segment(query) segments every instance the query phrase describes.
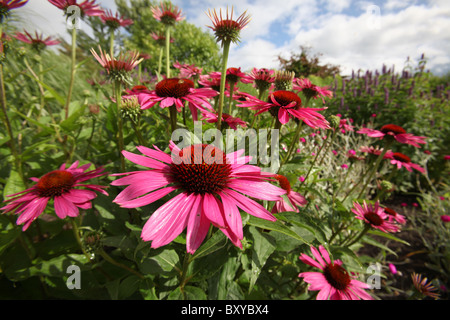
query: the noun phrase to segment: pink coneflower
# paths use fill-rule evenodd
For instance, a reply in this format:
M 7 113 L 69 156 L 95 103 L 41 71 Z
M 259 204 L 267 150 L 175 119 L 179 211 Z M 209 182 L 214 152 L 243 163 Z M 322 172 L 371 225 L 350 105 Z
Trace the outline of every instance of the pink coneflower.
M 178 61 L 173 64 L 175 68 L 179 69 L 180 71 L 179 77 L 182 78 L 191 78 L 195 79 L 199 77 L 202 73 L 203 68 L 196 67 L 193 63 L 192 65 L 186 64 L 180 64 Z
M 339 129 L 341 129 L 341 132 L 344 133 L 349 132 L 353 132 L 354 130 L 354 126 L 347 123 L 347 119 L 341 119 L 339 125 Z
M 237 130 L 238 125 L 244 128 L 248 127 L 247 126 L 247 123 L 241 119 L 236 117 L 233 117 L 228 114 L 224 113 L 222 113 L 222 125 L 226 124 L 229 127 L 234 130 Z M 207 111 L 206 110 L 202 110 L 201 112 L 203 116 L 202 120 L 206 120 L 209 123 L 216 123 L 218 120 L 218 116 L 216 113 Z M 225 129 L 227 128 L 223 126 L 224 130 Z
M 179 192 L 155 211 L 144 225 L 141 236 L 144 241 L 152 241 L 152 248 L 157 248 L 172 242 L 187 226 L 186 246 L 187 252 L 193 254 L 204 240 L 211 223 L 218 228 L 237 246 L 242 248 L 243 228 L 239 208 L 254 216 L 271 221 L 276 221 L 275 217 L 261 205 L 247 196 L 269 201 L 278 201 L 285 191 L 267 182 L 274 175 L 262 172 L 259 167 L 246 165 L 252 158 L 243 156 L 243 150 L 228 154 L 211 145 L 193 145 L 180 149 L 171 142 L 172 155 L 167 154 L 156 148 L 152 149 L 141 146 L 136 148 L 145 156 L 123 151 L 123 155 L 129 160 L 139 165 L 150 168 L 151 170 L 127 172 L 127 176 L 114 181 L 113 185 L 129 185 L 113 201 L 126 208 L 133 208 L 145 206 L 173 192 Z
M 152 38 L 156 41 L 159 46 L 164 47 L 165 45 L 166 39 L 165 41 L 166 37 L 164 33 L 160 33 L 152 32 L 151 35 Z M 174 41 L 174 39 L 172 38 L 170 38 L 170 42 L 173 43 Z
M 152 9 L 153 17 L 157 20 L 161 22 L 165 25 L 171 26 L 175 24 L 175 23 L 183 20 L 184 18 L 182 15 L 181 11 L 177 6 L 170 3 L 166 3 L 160 2 L 159 6 L 152 7 Z
M 40 52 L 48 46 L 56 45 L 60 43 L 60 41 L 51 39 L 51 37 L 50 36 L 44 39 L 42 34 L 38 34 L 37 30 L 36 32 L 35 30 L 35 36 L 32 35 L 26 31 L 23 33 L 18 32 L 13 36 L 17 39 L 23 42 L 30 44 L 38 53 Z
M 369 285 L 353 278 L 350 275 L 342 266 L 342 261 L 338 260 L 331 261 L 328 251 L 320 244 L 318 251 L 315 247 L 311 246 L 310 249 L 314 258 L 302 253 L 299 258 L 303 262 L 306 264 L 321 270 L 321 272 L 303 272 L 299 274 L 299 277 L 303 277 L 304 281 L 310 284 L 309 290 L 316 291 L 320 291 L 317 295 L 317 300 L 374 300 L 364 289 L 370 289 Z
M 184 106 L 184 102 L 187 101 L 193 117 L 193 121 L 197 121 L 198 117 L 197 109 L 204 111 L 205 107 L 213 111 L 214 111 L 207 99 L 211 98 L 217 95 L 217 92 L 208 88 L 194 88 L 194 82 L 188 79 L 174 78 L 168 78 L 170 79 L 165 79 L 157 83 L 155 89 L 147 93 L 141 93 L 140 96 L 141 109 L 147 109 L 152 107 L 159 102 L 161 109 L 175 105 L 179 113 Z
M 384 149 L 382 148 L 377 148 L 379 147 L 374 148 L 373 146 L 361 146 L 359 150 L 360 150 L 360 152 L 372 154 L 376 156 L 378 156 L 382 153 Z M 388 150 L 385 155 L 384 157 L 387 157 L 392 154 L 392 150 Z
M 76 161 L 67 169 L 65 164 L 61 165 L 59 169 L 48 173 L 40 178 L 30 178 L 37 184 L 21 192 L 6 196 L 9 197 L 15 197 L 4 201 L 8 204 L 0 210 L 6 212 L 14 212 L 20 215 L 17 221 L 17 225 L 24 224 L 23 229 L 25 231 L 35 219 L 42 214 L 47 205 L 50 200 L 54 200 L 54 207 L 56 215 L 62 219 L 68 217 L 75 217 L 79 215 L 79 208 L 84 209 L 88 209 L 92 207 L 91 201 L 97 196 L 95 191 L 108 195 L 103 186 L 91 184 L 84 184 L 85 181 L 107 174 L 102 172 L 103 166 L 90 171 L 86 171 L 92 164 L 86 164 L 78 167 L 80 162 Z
M 412 168 L 424 174 L 425 170 L 425 169 L 418 165 L 419 164 L 412 163 L 410 158 L 402 153 L 398 152 L 393 152 L 395 153 L 386 154 L 384 158 L 386 159 L 390 159 L 391 164 L 396 165 L 398 169 L 402 168 L 403 167 L 409 171 L 410 172 L 412 172 Z
M 357 219 L 361 220 L 368 224 L 372 227 L 380 230 L 387 233 L 392 232 L 398 232 L 399 228 L 393 222 L 389 220 L 386 212 L 379 205 L 378 200 L 374 205 L 368 204 L 364 201 L 362 206 L 358 203 L 354 202 L 354 207 L 351 209 L 353 213 L 355 213 Z
M 247 73 L 244 77 L 240 78 L 243 83 L 253 83 L 253 86 L 259 90 L 260 92 L 263 91 L 267 90 L 274 82 L 275 81 L 274 70 L 270 70 L 265 68 L 257 69 L 258 68 L 253 68 L 250 73 Z
M 413 145 L 414 146 L 420 148 L 419 144 L 425 144 L 426 137 L 420 136 L 415 136 L 411 134 L 406 132 L 402 127 L 392 124 L 382 126 L 380 130 L 378 130 L 367 128 L 360 129 L 357 133 L 366 134 L 370 137 L 379 138 L 387 138 L 391 137 L 401 143 Z
M 216 41 L 220 41 L 222 45 L 226 42 L 228 43 L 231 42 L 236 43 L 240 41 L 239 35 L 241 30 L 246 27 L 250 20 L 250 16 L 247 15 L 246 12 L 242 13 L 236 20 L 233 20 L 233 9 L 232 7 L 230 16 L 227 7 L 226 16 L 225 20 L 222 16 L 222 12 L 221 8 L 218 15 L 215 9 L 212 12 L 209 9 L 207 15 L 213 23 L 213 26 L 206 26 L 213 30 L 215 34 Z
M 122 53 L 115 57 L 111 57 L 108 53 L 104 53 L 99 46 L 100 56 L 96 53 L 94 49 L 91 49 L 91 53 L 107 72 L 110 77 L 115 80 L 123 82 L 130 82 L 129 78 L 130 72 L 144 59 L 139 57 L 139 52 L 132 52 Z
M 312 84 L 310 80 L 306 78 L 294 78 L 293 83 L 293 90 L 300 91 L 304 93 L 307 98 L 311 98 L 315 99 L 320 98 L 322 99 L 323 103 L 325 103 L 325 101 L 324 97 L 332 98 L 333 94 L 332 91 L 328 90 L 328 87 L 320 87 L 316 85 Z
M 406 219 L 405 217 L 394 210 L 390 208 L 386 207 L 383 208 L 386 214 L 388 214 L 388 220 L 392 221 L 396 221 L 397 223 L 404 224 L 406 223 Z
M 302 107 L 302 100 L 297 94 L 291 91 L 278 90 L 270 94 L 267 102 L 261 100 L 252 96 L 247 96 L 246 101 L 238 105 L 240 107 L 248 107 L 253 110 L 257 110 L 256 115 L 267 111 L 271 113 L 271 115 L 277 118 L 281 124 L 286 124 L 291 119 L 298 119 L 302 121 L 312 128 L 316 128 L 329 129 L 330 127 L 328 122 L 323 115 L 319 114 L 317 111 L 325 110 L 327 108 L 306 108 Z
M 219 76 L 219 78 L 211 76 L 211 74 L 207 74 L 209 75 L 200 75 L 198 83 L 204 87 L 207 88 L 209 88 L 215 91 L 219 92 L 220 90 L 220 84 L 221 80 Z M 226 82 L 225 85 L 225 90 L 229 90 L 230 88 L 229 83 Z
M 79 7 L 80 9 L 81 17 L 83 18 L 86 16 L 101 16 L 104 12 L 99 5 L 100 4 L 95 4 L 96 0 L 86 0 L 78 4 L 78 0 L 48 0 L 49 2 L 57 7 L 62 10 L 63 10 L 65 15 L 68 15 L 67 10 L 69 7 L 74 5 Z
M 247 75 L 241 71 L 241 68 L 229 67 L 231 68 L 227 68 L 226 77 L 226 81 L 231 84 L 235 84 L 244 77 Z M 221 79 L 221 72 L 211 72 L 210 74 L 211 78 Z
M 287 201 L 283 198 L 279 201 L 276 202 L 272 209 L 272 213 L 286 212 L 291 211 L 299 212 L 298 206 L 302 207 L 306 205 L 307 201 L 304 196 L 303 196 L 297 192 L 291 190 L 291 186 L 289 180 L 285 176 L 277 174 L 275 178 L 279 183 L 281 188 L 286 191 L 286 195 L 289 201 Z
M 422 275 L 414 272 L 411 275 L 412 280 L 414 286 L 418 292 L 424 296 L 427 296 L 433 299 L 439 299 L 440 295 L 436 292 L 434 291 L 438 290 L 430 283 L 427 283 L 427 279 L 426 277 L 422 279 Z
M 125 19 L 119 16 L 118 11 L 114 16 L 111 10 L 106 10 L 101 16 L 100 14 L 100 19 L 110 28 L 114 30 L 118 29 L 120 27 L 125 27 L 130 25 L 133 24 L 133 20 L 129 19 Z
M 440 217 L 442 222 L 446 223 L 450 222 L 450 216 L 448 215 L 441 215 Z
M 29 0 L 0 0 L 0 23 L 2 23 L 4 19 L 4 18 L 8 17 L 9 13 L 10 10 L 15 9 L 16 9 L 25 5 L 28 1 Z

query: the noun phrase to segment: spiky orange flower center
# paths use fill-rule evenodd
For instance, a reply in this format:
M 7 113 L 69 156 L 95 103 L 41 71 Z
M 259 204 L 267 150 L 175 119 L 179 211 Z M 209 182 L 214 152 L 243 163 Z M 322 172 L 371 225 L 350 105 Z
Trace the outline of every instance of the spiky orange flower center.
M 407 156 L 401 153 L 397 152 L 395 153 L 393 153 L 393 158 L 396 160 L 400 161 L 404 163 L 410 163 L 411 161 L 411 159 Z
M 194 88 L 194 82 L 188 79 L 171 78 L 160 81 L 155 88 L 156 94 L 160 97 L 167 97 L 180 98 L 185 96 L 189 94 L 191 88 Z
M 213 194 L 223 190 L 226 186 L 230 178 L 231 172 L 231 166 L 227 161 L 225 153 L 219 149 L 211 145 L 202 144 L 204 145 L 195 145 L 186 147 L 181 150 L 178 156 L 176 163 L 172 164 L 170 168 L 170 173 L 174 183 L 178 184 L 182 189 L 190 193 L 198 194 L 202 195 L 206 193 Z
M 392 124 L 387 124 L 389 125 L 385 125 L 379 130 L 382 132 L 386 134 L 392 133 L 396 135 L 398 134 L 402 134 L 406 133 L 405 129 L 404 129 L 400 126 Z
M 367 219 L 371 225 L 378 226 L 379 226 L 383 224 L 383 220 L 377 213 L 369 211 L 370 212 L 368 212 L 364 214 L 365 219 Z
M 75 180 L 73 176 L 70 172 L 63 170 L 56 170 L 46 174 L 40 178 L 36 186 L 39 196 L 44 197 L 50 197 L 59 196 L 63 194 L 68 192 L 74 186 Z
M 336 289 L 339 290 L 345 290 L 348 286 L 350 283 L 351 279 L 348 273 L 343 267 L 338 264 L 334 264 L 332 263 L 330 264 L 329 264 L 324 268 L 323 273 L 328 283 Z

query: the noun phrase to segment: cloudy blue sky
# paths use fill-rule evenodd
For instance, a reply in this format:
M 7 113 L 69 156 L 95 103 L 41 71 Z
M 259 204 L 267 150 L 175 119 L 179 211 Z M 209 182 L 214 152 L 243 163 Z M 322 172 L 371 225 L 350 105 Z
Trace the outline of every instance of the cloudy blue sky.
M 416 61 L 423 52 L 428 59 L 427 67 L 437 75 L 450 71 L 450 0 L 379 0 L 369 1 L 347 0 L 172 0 L 182 11 L 188 22 L 195 24 L 208 32 L 213 32 L 205 26 L 212 24 L 205 12 L 209 9 L 224 10 L 233 7 L 235 18 L 245 11 L 252 17 L 251 23 L 241 32 L 241 44 L 232 45 L 228 65 L 248 70 L 253 67 L 278 68 L 280 64 L 276 56 L 289 57 L 293 52 L 298 53 L 301 46 L 311 47 L 311 53 L 320 53 L 322 62 L 340 66 L 343 73 L 349 73 L 353 70 L 369 70 L 380 69 L 384 63 L 389 67 L 394 65 L 397 71 L 403 69 L 407 56 Z M 30 29 L 37 29 L 46 34 L 66 36 L 64 21 L 60 11 L 46 0 L 31 0 L 25 7 L 15 10 L 26 20 L 25 26 Z M 115 10 L 114 0 L 96 0 L 103 7 Z

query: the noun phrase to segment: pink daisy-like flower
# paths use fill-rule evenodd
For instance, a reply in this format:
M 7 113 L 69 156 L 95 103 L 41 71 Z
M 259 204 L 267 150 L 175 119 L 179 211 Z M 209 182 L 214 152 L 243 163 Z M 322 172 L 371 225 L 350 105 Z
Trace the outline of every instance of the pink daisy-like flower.
M 206 88 L 209 88 L 215 91 L 220 92 L 220 84 L 221 80 L 220 77 L 214 77 L 210 75 L 212 74 L 209 74 L 205 75 L 200 75 L 198 83 L 202 86 Z M 225 82 L 225 89 L 226 91 L 230 89 L 229 83 Z
M 62 219 L 68 217 L 75 217 L 79 215 L 79 208 L 84 209 L 88 209 L 92 207 L 91 201 L 98 196 L 94 191 L 107 195 L 109 194 L 103 190 L 104 186 L 89 184 L 85 184 L 84 182 L 91 179 L 105 175 L 103 167 L 98 168 L 90 171 L 86 171 L 92 164 L 86 164 L 78 167 L 80 162 L 76 161 L 67 169 L 65 164 L 61 165 L 59 169 L 48 173 L 40 178 L 31 178 L 36 184 L 30 188 L 15 194 L 9 195 L 6 197 L 15 197 L 4 201 L 8 204 L 1 208 L 5 213 L 10 212 L 14 212 L 20 215 L 17 221 L 17 225 L 24 224 L 23 229 L 25 231 L 35 219 L 39 217 L 43 212 L 50 200 L 54 200 L 54 207 L 56 215 Z
M 2 20 L 9 15 L 9 11 L 23 6 L 29 1 L 27 0 L 0 0 L 0 23 L 4 21 Z
M 265 68 L 257 69 L 258 68 L 253 68 L 250 73 L 248 73 L 240 80 L 244 83 L 253 83 L 253 86 L 258 89 L 258 90 L 263 91 L 267 90 L 274 82 L 275 81 L 274 70 L 270 70 Z
M 332 98 L 333 94 L 332 91 L 328 90 L 328 87 L 320 87 L 316 85 L 312 84 L 310 80 L 306 78 L 294 78 L 293 83 L 293 90 L 295 90 L 300 91 L 304 93 L 306 97 L 316 99 L 320 97 L 322 100 L 324 104 L 325 102 L 324 96 L 325 97 Z
M 398 226 L 388 219 L 388 215 L 379 204 L 378 200 L 374 205 L 368 204 L 364 201 L 362 206 L 358 203 L 354 202 L 354 207 L 351 209 L 353 213 L 355 213 L 357 219 L 361 220 L 368 224 L 372 227 L 380 230 L 387 233 L 394 232 L 398 232 L 399 230 Z
M 64 14 L 67 14 L 67 9 L 71 6 L 78 6 L 80 9 L 81 16 L 82 18 L 86 16 L 101 16 L 104 12 L 99 5 L 100 4 L 95 4 L 96 0 L 86 0 L 78 4 L 78 0 L 48 0 L 50 3 L 54 5 L 60 9 L 64 11 Z
M 303 196 L 297 192 L 291 190 L 291 186 L 289 180 L 285 176 L 277 174 L 275 178 L 279 183 L 281 188 L 286 191 L 286 195 L 289 201 L 287 201 L 283 198 L 279 201 L 276 202 L 272 209 L 272 213 L 286 212 L 291 211 L 299 212 L 298 206 L 302 207 L 306 205 L 307 201 L 304 196 Z
M 370 137 L 379 138 L 386 138 L 393 137 L 397 141 L 404 144 L 409 144 L 414 146 L 420 148 L 419 144 L 425 144 L 426 137 L 420 136 L 415 136 L 411 134 L 406 132 L 402 127 L 392 124 L 382 126 L 380 130 L 377 130 L 368 128 L 364 128 L 360 129 L 357 133 L 366 134 Z
M 388 219 L 391 221 L 395 221 L 398 223 L 402 224 L 406 224 L 406 217 L 400 214 L 394 210 L 390 208 L 386 207 L 383 207 L 384 211 L 388 214 Z
M 129 75 L 132 70 L 144 59 L 139 57 L 139 52 L 132 52 L 122 53 L 115 57 L 111 57 L 108 53 L 104 53 L 99 46 L 100 55 L 97 54 L 94 49 L 91 49 L 91 52 L 96 59 L 107 72 L 112 79 L 117 80 L 123 82 L 129 82 Z
M 141 236 L 144 241 L 152 241 L 152 248 L 157 248 L 168 244 L 187 228 L 186 244 L 187 252 L 193 254 L 202 243 L 209 229 L 211 223 L 218 228 L 237 246 L 242 248 L 243 228 L 239 208 L 254 216 L 271 221 L 276 221 L 275 217 L 261 205 L 247 196 L 269 201 L 278 201 L 285 191 L 267 182 L 274 175 L 262 172 L 259 167 L 245 164 L 251 161 L 251 157 L 243 156 L 244 149 L 228 154 L 211 145 L 193 145 L 180 149 L 171 141 L 172 156 L 156 148 L 152 149 L 141 146 L 136 147 L 144 156 L 122 151 L 126 159 L 151 170 L 130 172 L 116 175 L 128 175 L 113 182 L 116 186 L 128 185 L 113 201 L 126 209 L 145 206 L 173 192 L 179 192 L 155 211 L 144 225 Z
M 51 39 L 51 37 L 50 36 L 44 39 L 42 34 L 38 34 L 37 30 L 35 33 L 35 37 L 26 31 L 24 31 L 24 33 L 17 32 L 15 36 L 14 37 L 20 41 L 24 42 L 25 43 L 31 44 L 32 47 L 38 52 L 42 51 L 45 47 L 54 45 L 58 45 L 61 41 Z
M 226 81 L 231 84 L 235 84 L 240 80 L 246 76 L 246 74 L 241 71 L 241 68 L 240 68 L 231 67 L 227 69 L 226 76 Z M 212 78 L 221 79 L 221 72 L 211 72 L 210 75 Z
M 173 64 L 175 68 L 179 69 L 180 73 L 179 77 L 182 78 L 198 78 L 202 73 L 203 69 L 196 66 L 194 64 L 190 65 L 186 64 L 180 64 L 178 61 Z
M 442 222 L 446 223 L 450 222 L 450 216 L 448 215 L 441 215 L 440 217 Z
M 302 102 L 300 97 L 295 93 L 291 91 L 278 90 L 270 94 L 267 102 L 258 99 L 258 98 L 248 95 L 245 101 L 236 106 L 243 107 L 248 107 L 253 110 L 257 110 L 256 115 L 267 111 L 271 113 L 272 116 L 277 117 L 281 124 L 286 124 L 291 118 L 300 120 L 312 128 L 316 128 L 329 129 L 330 127 L 328 122 L 323 115 L 317 112 L 326 109 L 325 107 L 321 108 L 306 108 L 302 107 Z
M 215 9 L 212 12 L 209 9 L 207 15 L 213 23 L 213 26 L 207 26 L 215 32 L 216 41 L 221 42 L 221 46 L 225 42 L 231 42 L 236 43 L 240 41 L 239 35 L 241 30 L 247 26 L 251 19 L 245 12 L 240 15 L 236 20 L 233 20 L 233 7 L 229 16 L 228 8 L 227 8 L 225 20 L 222 16 L 222 12 L 221 8 L 218 15 Z
M 247 126 L 247 123 L 241 119 L 236 117 L 233 117 L 228 114 L 224 113 L 222 113 L 222 125 L 226 124 L 229 127 L 234 130 L 237 130 L 238 125 L 244 128 L 248 127 Z M 202 120 L 206 120 L 209 123 L 216 123 L 218 120 L 218 115 L 215 113 L 204 110 L 200 112 L 202 112 L 203 118 Z
M 207 100 L 217 95 L 217 92 L 208 88 L 194 88 L 194 82 L 188 79 L 175 78 L 165 79 L 157 83 L 155 89 L 147 93 L 145 92 L 140 94 L 139 97 L 142 109 L 147 109 L 152 107 L 159 102 L 161 109 L 175 105 L 179 113 L 184 106 L 184 102 L 187 101 L 193 117 L 193 121 L 197 121 L 198 117 L 197 109 L 205 112 L 205 107 L 213 111 L 215 111 Z
M 386 159 L 390 159 L 391 164 L 396 165 L 398 169 L 402 168 L 403 167 L 410 172 L 412 172 L 412 168 L 424 174 L 425 170 L 425 169 L 418 165 L 419 164 L 412 163 L 410 158 L 402 153 L 398 152 L 394 152 L 392 153 L 387 154 L 383 157 Z
M 100 19 L 109 27 L 114 30 L 118 29 L 120 27 L 125 27 L 130 25 L 133 24 L 133 20 L 129 19 L 125 19 L 119 16 L 118 11 L 114 16 L 111 10 L 106 10 L 101 16 L 100 14 Z
M 165 45 L 166 37 L 164 33 L 160 33 L 152 32 L 151 35 L 152 38 L 156 41 L 159 46 L 164 47 Z M 172 42 L 173 44 L 174 40 L 171 36 L 170 41 L 171 44 Z
M 315 247 L 311 246 L 310 249 L 314 258 L 302 253 L 299 258 L 303 262 L 306 264 L 321 270 L 321 272 L 303 272 L 299 274 L 299 277 L 303 278 L 305 282 L 310 284 L 309 290 L 316 291 L 320 291 L 317 295 L 317 300 L 374 300 L 364 289 L 370 289 L 369 285 L 353 278 L 350 275 L 342 266 L 342 261 L 338 260 L 331 261 L 328 251 L 320 244 L 318 251 Z
M 165 25 L 173 26 L 175 23 L 183 20 L 184 18 L 182 15 L 181 10 L 177 6 L 170 3 L 168 3 L 168 4 L 161 1 L 159 6 L 152 7 L 152 9 L 153 17 L 157 20 L 161 22 Z

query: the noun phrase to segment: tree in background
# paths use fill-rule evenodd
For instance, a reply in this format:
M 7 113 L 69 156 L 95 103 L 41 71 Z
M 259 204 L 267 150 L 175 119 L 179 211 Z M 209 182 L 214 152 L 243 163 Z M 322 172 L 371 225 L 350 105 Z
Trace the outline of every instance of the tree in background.
M 322 54 L 317 54 L 312 57 L 310 53 L 311 49 L 304 46 L 300 46 L 301 52 L 299 53 L 291 53 L 291 57 L 287 59 L 278 56 L 281 65 L 281 69 L 287 71 L 295 73 L 295 77 L 308 77 L 312 75 L 320 77 L 324 77 L 331 76 L 339 74 L 340 70 L 339 66 L 335 66 L 328 64 L 323 65 L 319 64 L 319 58 Z
M 124 46 L 132 50 L 137 50 L 143 54 L 148 54 L 151 58 L 142 62 L 142 67 L 151 70 L 157 70 L 159 57 L 160 47 L 158 43 L 152 38 L 151 33 L 164 34 L 160 23 L 154 18 L 151 9 L 154 6 L 160 3 L 156 1 L 146 0 L 116 0 L 119 13 L 123 16 L 133 20 L 133 24 L 125 28 L 128 36 L 123 39 Z M 202 67 L 204 72 L 216 70 L 220 66 L 221 56 L 219 48 L 213 36 L 190 23 L 184 20 L 176 24 L 173 28 L 171 36 L 174 40 L 171 50 L 172 61 L 177 61 L 184 64 L 194 64 Z

